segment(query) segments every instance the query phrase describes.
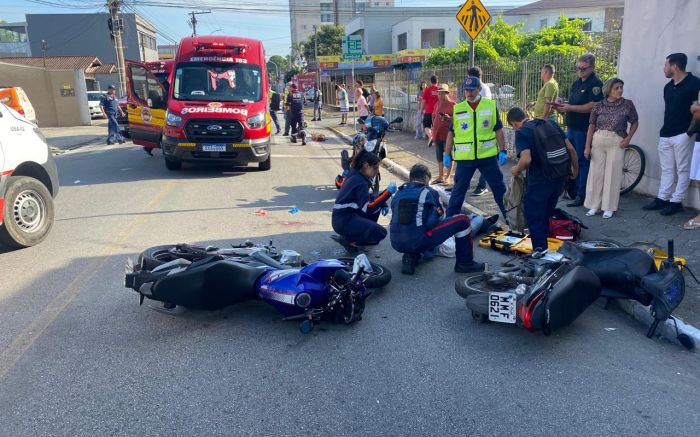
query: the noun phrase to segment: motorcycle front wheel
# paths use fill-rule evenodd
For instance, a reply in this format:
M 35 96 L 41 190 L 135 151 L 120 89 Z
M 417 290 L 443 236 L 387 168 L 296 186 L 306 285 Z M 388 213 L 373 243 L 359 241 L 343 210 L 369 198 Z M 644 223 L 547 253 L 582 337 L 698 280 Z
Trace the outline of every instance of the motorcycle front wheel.
M 147 249 L 140 254 L 138 262 L 143 270 L 152 270 L 161 265 L 176 259 L 182 258 L 192 262 L 204 258 L 206 255 L 192 253 L 191 251 L 185 252 L 179 250 L 177 245 L 163 245 L 159 246 L 155 246 Z M 205 252 L 205 248 L 201 247 L 196 247 L 204 252 Z
M 370 262 L 372 268 L 372 272 L 366 280 L 364 284 L 366 288 L 381 288 L 387 285 L 391 280 L 392 276 L 390 270 L 380 264 Z M 346 270 L 351 271 L 355 258 L 349 257 L 336 258 L 347 265 Z

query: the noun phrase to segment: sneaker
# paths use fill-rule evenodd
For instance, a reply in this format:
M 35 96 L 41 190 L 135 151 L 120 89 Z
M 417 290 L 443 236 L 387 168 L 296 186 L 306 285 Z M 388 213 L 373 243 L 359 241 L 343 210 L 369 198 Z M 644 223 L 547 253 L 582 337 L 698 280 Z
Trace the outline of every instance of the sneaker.
M 318 119 L 314 118 L 310 121 L 318 121 L 316 120 Z
M 481 188 L 478 187 L 473 191 L 472 196 L 480 197 L 488 193 L 489 192 L 488 188 L 485 187 Z
M 281 136 L 289 136 L 289 134 L 287 133 L 285 133 Z
M 586 214 L 586 216 L 595 216 L 597 214 L 598 210 L 594 208 L 590 209 L 589 210 Z
M 647 210 L 657 210 L 665 208 L 669 202 L 661 199 L 657 197 L 653 201 L 648 204 L 643 206 L 642 209 Z
M 295 134 L 294 136 L 293 134 L 290 138 L 290 139 L 292 143 L 296 143 L 297 141 Z
M 664 216 L 669 216 L 679 212 L 683 212 L 683 208 L 682 203 L 678 202 L 668 202 L 665 207 L 661 209 L 660 214 Z
M 278 129 L 277 128 L 276 135 L 279 135 L 281 131 Z
M 576 197 L 573 201 L 573 202 L 567 204 L 566 206 L 569 207 L 579 207 L 583 205 L 584 201 L 585 200 L 579 197 Z
M 109 145 L 113 145 L 113 142 L 109 141 L 108 140 L 106 144 Z
M 118 143 L 120 144 L 124 144 L 125 142 L 125 140 L 119 140 Z
M 417 264 L 417 261 L 415 256 L 411 254 L 404 254 L 402 258 L 402 271 L 401 269 L 402 274 L 411 275 L 415 274 L 415 268 Z
M 484 263 L 473 261 L 469 261 L 471 262 L 466 262 L 462 263 L 458 262 L 455 264 L 454 271 L 458 273 L 474 273 L 483 272 L 485 268 Z

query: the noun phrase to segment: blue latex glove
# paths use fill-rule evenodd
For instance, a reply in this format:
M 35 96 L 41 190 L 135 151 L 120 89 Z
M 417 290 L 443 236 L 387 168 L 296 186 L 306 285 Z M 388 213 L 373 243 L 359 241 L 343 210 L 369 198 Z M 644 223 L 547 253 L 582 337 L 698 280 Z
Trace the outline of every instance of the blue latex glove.
M 386 189 L 392 194 L 396 193 L 397 189 L 397 187 L 396 182 L 392 180 L 389 184 Z
M 452 160 L 450 154 L 446 153 L 444 153 L 443 156 L 443 165 L 447 168 L 449 168 L 451 166 L 451 162 Z
M 388 215 L 389 211 L 389 207 L 388 206 L 384 206 L 381 210 L 381 214 L 384 216 Z
M 342 173 L 342 177 L 347 177 L 349 174 L 349 170 L 344 170 Z
M 498 161 L 500 166 L 502 166 L 506 164 L 507 160 L 507 155 L 505 151 L 499 151 L 498 156 Z

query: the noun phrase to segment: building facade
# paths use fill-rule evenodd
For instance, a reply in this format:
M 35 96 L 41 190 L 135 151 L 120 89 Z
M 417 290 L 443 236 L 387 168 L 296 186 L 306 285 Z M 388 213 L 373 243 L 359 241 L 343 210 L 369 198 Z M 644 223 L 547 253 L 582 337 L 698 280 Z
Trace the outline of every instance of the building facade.
M 345 25 L 353 19 L 357 14 L 362 13 L 372 8 L 394 7 L 395 0 L 383 0 L 379 1 L 361 0 L 289 0 L 291 38 L 292 46 L 305 41 L 314 34 L 314 26 L 327 25 Z
M 570 19 L 581 19 L 585 21 L 583 30 L 597 33 L 617 31 L 621 30 L 625 0 L 541 0 L 516 8 L 511 9 L 503 13 L 503 20 L 510 24 L 523 23 L 523 30 L 527 32 L 536 32 L 543 28 L 550 27 L 556 24 L 562 14 Z
M 31 56 L 31 53 L 27 36 L 27 22 L 20 22 L 18 23 L 6 23 L 0 24 L 0 57 Z
M 43 56 L 42 41 L 45 41 L 46 51 L 46 56 L 83 56 L 88 55 L 97 57 L 104 63 L 117 63 L 114 41 L 111 37 L 108 23 L 110 16 L 106 13 L 93 13 L 91 14 L 26 14 L 29 47 L 32 56 Z M 158 56 L 156 41 L 156 29 L 152 24 L 136 14 L 121 14 L 124 26 L 123 39 L 125 59 L 140 61 L 158 61 Z

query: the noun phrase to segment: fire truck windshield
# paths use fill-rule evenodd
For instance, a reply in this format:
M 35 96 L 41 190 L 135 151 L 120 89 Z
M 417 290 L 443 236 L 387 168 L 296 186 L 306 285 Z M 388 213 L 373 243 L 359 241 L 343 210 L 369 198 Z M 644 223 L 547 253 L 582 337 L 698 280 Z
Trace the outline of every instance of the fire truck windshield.
M 186 63 L 178 65 L 175 73 L 174 90 L 174 98 L 178 100 L 199 101 L 247 102 L 256 102 L 262 99 L 262 80 L 260 67 L 254 65 L 209 63 Z

